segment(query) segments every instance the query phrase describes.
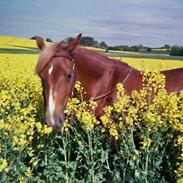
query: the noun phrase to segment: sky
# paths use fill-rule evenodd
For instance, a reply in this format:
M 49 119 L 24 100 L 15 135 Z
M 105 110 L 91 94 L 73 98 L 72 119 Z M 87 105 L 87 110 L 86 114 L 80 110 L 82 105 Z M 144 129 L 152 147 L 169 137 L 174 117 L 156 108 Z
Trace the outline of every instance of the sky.
M 81 32 L 85 36 L 92 36 L 98 41 L 104 41 L 109 45 L 118 45 L 122 44 L 133 45 L 141 44 L 145 46 L 158 47 L 162 46 L 166 44 L 183 46 L 183 0 L 51 0 L 0 0 L 0 35 L 5 35 L 30 38 L 31 37 L 37 35 L 41 36 L 45 38 L 50 38 L 55 41 L 60 41 L 67 37 L 74 37 Z

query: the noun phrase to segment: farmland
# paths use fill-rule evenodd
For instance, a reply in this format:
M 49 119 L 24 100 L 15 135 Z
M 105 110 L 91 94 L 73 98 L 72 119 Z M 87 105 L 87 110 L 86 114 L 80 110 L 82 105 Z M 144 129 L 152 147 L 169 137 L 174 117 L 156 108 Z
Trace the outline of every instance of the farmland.
M 53 133 L 51 128 L 41 124 L 41 119 L 43 115 L 43 104 L 41 84 L 40 79 L 34 73 L 34 69 L 38 56 L 38 51 L 34 40 L 12 37 L 0 36 L 0 140 L 0 180 L 4 182 L 101 182 L 164 182 L 177 182 L 181 183 L 183 180 L 183 139 L 182 135 L 183 129 L 183 91 L 179 95 L 173 94 L 167 94 L 164 88 L 164 79 L 159 73 L 144 74 L 144 78 L 147 82 L 147 86 L 141 92 L 134 92 L 131 98 L 125 95 L 123 86 L 119 84 L 117 87 L 118 93 L 118 98 L 116 102 L 113 106 L 106 106 L 104 114 L 100 120 L 96 119 L 91 109 L 97 105 L 91 100 L 89 104 L 74 98 L 70 100 L 67 109 L 67 116 L 64 127 L 61 132 L 57 134 Z M 143 58 L 143 55 L 135 57 L 129 57 L 129 53 L 122 53 L 127 55 L 123 57 L 117 53 L 110 53 L 110 57 L 119 59 L 140 70 L 149 71 L 157 71 L 183 67 L 183 61 L 178 58 L 173 59 Z M 156 91 L 156 95 L 152 103 L 148 103 L 147 98 L 149 88 Z M 82 95 L 82 88 L 78 82 L 77 89 Z

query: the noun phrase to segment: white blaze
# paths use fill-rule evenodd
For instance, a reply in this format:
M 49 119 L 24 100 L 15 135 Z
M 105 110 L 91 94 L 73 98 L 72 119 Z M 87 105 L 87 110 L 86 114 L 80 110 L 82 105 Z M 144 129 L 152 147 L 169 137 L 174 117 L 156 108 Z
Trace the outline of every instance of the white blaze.
M 49 100 L 49 109 L 50 121 L 53 126 L 55 122 L 54 121 L 54 117 L 53 116 L 55 108 L 54 98 L 55 94 L 56 93 L 52 91 L 52 87 L 50 87 Z M 53 71 L 53 64 L 52 64 L 48 71 L 49 75 L 51 75 Z
M 49 106 L 50 120 L 52 121 L 50 121 L 53 126 L 54 124 L 53 114 L 55 109 L 55 105 L 53 95 L 52 90 L 50 90 L 49 99 Z

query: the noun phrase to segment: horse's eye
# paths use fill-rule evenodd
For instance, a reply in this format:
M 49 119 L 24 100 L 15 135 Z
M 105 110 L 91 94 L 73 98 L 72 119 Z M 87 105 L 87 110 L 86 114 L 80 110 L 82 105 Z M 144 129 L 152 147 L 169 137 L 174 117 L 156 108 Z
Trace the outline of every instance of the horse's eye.
M 72 78 L 72 74 L 68 74 L 67 77 L 68 81 L 69 80 Z

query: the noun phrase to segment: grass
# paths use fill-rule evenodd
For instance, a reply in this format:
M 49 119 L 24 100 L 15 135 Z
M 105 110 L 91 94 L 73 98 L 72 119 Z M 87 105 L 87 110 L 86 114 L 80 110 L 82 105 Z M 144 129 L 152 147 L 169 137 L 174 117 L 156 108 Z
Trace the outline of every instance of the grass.
M 148 52 L 150 53 L 138 52 L 132 52 L 120 51 L 118 52 L 110 51 L 107 53 L 108 52 L 104 53 L 109 56 L 120 57 L 124 57 L 139 58 L 143 58 L 156 59 L 171 60 L 183 60 L 183 57 L 181 56 L 169 56 L 171 55 L 161 53 L 161 54 L 154 53 Z

